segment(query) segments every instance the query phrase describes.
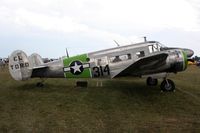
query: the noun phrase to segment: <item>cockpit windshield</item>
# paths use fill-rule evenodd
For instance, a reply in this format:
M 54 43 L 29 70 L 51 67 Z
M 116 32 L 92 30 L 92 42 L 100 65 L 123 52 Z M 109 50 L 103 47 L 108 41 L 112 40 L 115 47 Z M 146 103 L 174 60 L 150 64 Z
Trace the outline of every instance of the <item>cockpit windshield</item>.
M 158 42 L 154 43 L 153 43 L 148 46 L 149 48 L 149 52 L 152 53 L 156 52 L 161 51 L 161 48 L 166 47 L 164 45 Z

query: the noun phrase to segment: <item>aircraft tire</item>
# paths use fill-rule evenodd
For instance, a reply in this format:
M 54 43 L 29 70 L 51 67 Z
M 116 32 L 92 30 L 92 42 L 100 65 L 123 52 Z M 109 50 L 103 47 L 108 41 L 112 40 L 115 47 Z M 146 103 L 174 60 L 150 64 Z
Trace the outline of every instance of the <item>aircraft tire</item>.
M 36 85 L 38 87 L 42 87 L 40 88 L 44 87 L 44 84 L 40 82 L 39 81 Z
M 158 83 L 158 79 L 155 79 L 151 77 L 148 77 L 146 81 L 146 84 L 149 86 L 156 86 Z
M 173 81 L 169 79 L 167 79 L 163 81 L 160 86 L 161 90 L 167 92 L 171 92 L 175 90 L 175 85 Z

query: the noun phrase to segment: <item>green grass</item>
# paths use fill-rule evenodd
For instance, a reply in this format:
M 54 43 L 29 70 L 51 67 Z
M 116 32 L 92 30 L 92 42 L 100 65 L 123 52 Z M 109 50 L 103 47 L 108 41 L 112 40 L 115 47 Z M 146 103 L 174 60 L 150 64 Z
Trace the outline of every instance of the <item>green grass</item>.
M 174 80 L 179 89 L 174 93 L 161 93 L 159 86 L 155 87 L 146 87 L 144 79 L 139 79 L 125 78 L 110 80 L 103 80 L 103 87 L 96 87 L 96 80 L 89 80 L 89 88 L 79 88 L 75 87 L 76 80 L 56 79 L 48 79 L 45 83 L 45 88 L 38 88 L 34 86 L 39 79 L 35 79 L 25 82 L 18 82 L 13 80 L 5 69 L 0 71 L 0 132 L 17 132 L 21 133 L 26 132 L 64 132 L 75 133 L 84 132 L 88 133 L 92 132 L 129 132 L 127 133 L 137 132 L 200 132 L 200 69 L 191 65 L 187 71 L 169 77 Z

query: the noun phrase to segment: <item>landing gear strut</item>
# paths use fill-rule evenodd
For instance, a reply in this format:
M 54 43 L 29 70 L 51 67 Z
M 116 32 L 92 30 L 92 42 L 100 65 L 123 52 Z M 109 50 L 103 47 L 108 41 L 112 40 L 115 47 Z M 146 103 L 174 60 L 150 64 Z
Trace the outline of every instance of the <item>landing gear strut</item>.
M 171 92 L 175 90 L 175 85 L 173 81 L 169 79 L 164 79 L 160 86 L 161 90 L 167 92 Z
M 146 84 L 149 86 L 156 86 L 158 83 L 158 79 L 152 78 L 153 77 L 148 77 L 146 81 Z

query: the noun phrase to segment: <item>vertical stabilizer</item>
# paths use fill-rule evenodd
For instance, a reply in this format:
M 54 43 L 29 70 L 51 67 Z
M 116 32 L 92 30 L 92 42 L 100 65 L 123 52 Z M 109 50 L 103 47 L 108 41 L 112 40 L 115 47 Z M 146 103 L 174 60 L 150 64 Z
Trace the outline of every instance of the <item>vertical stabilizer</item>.
M 30 64 L 27 56 L 24 52 L 20 50 L 17 50 L 15 51 L 10 55 L 9 60 L 9 71 L 12 77 L 16 80 L 27 80 L 31 77 L 32 73 L 31 65 Z

